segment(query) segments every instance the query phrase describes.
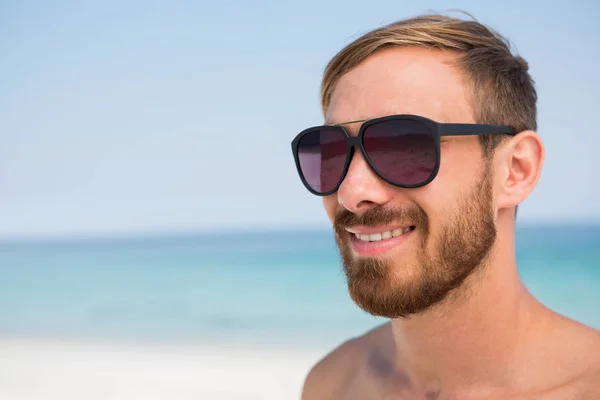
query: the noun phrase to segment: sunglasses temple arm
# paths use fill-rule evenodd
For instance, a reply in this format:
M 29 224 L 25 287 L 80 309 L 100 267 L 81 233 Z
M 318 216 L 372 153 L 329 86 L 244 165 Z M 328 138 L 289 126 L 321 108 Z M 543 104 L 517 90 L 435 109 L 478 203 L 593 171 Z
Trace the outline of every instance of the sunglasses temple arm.
M 440 136 L 454 136 L 471 135 L 494 134 L 515 134 L 515 131 L 509 127 L 496 125 L 474 124 L 439 124 L 439 130 Z

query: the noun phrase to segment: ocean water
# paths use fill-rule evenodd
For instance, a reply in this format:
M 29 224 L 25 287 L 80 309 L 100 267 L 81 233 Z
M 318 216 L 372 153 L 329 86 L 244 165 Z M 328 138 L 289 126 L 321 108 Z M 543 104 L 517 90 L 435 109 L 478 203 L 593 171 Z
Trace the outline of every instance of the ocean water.
M 253 232 L 251 233 L 119 239 L 1 242 L 0 247 L 0 335 L 147 341 L 209 341 L 233 343 L 329 346 L 384 322 L 361 311 L 350 300 L 333 235 L 330 231 Z M 533 293 L 550 307 L 568 316 L 600 329 L 600 226 L 548 226 L 518 228 L 517 239 L 517 254 L 521 276 Z

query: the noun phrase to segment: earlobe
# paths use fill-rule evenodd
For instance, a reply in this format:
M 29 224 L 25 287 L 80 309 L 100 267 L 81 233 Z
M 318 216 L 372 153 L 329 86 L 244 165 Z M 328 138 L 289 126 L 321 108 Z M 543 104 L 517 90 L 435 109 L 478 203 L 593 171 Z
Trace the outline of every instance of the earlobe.
M 498 199 L 498 204 L 499 208 L 504 208 L 515 207 L 525 200 L 535 188 L 540 178 L 545 154 L 543 143 L 537 133 L 532 131 L 523 131 L 511 139 L 505 150 L 503 160 L 502 160 L 505 173 L 503 176 L 502 189 Z

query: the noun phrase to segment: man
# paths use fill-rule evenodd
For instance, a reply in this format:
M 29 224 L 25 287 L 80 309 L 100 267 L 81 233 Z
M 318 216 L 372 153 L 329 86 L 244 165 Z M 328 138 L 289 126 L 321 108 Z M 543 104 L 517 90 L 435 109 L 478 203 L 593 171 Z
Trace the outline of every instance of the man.
M 427 15 L 401 21 L 365 34 L 338 53 L 326 68 L 322 85 L 322 105 L 326 121 L 324 126 L 307 129 L 297 136 L 292 144 L 300 178 L 310 192 L 322 196 L 326 213 L 333 223 L 352 299 L 369 314 L 391 318 L 389 323 L 342 344 L 314 366 L 306 378 L 302 396 L 306 400 L 347 399 L 600 399 L 600 332 L 552 312 L 533 297 L 519 278 L 515 257 L 515 223 L 517 207 L 534 189 L 540 176 L 545 152 L 536 130 L 536 92 L 525 60 L 512 54 L 503 37 L 475 21 L 465 21 L 437 15 Z

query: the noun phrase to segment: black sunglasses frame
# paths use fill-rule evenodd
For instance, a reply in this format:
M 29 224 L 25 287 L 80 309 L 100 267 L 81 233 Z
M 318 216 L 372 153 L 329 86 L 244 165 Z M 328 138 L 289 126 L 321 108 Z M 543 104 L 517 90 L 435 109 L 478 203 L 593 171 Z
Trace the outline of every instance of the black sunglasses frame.
M 398 114 L 371 119 L 346 122 L 341 124 L 316 126 L 305 129 L 296 136 L 291 144 L 297 171 L 306 189 L 313 194 L 319 196 L 327 196 L 336 192 L 346 176 L 356 147 L 360 149 L 361 153 L 371 169 L 383 180 L 391 185 L 402 188 L 416 188 L 424 186 L 433 181 L 438 173 L 440 165 L 440 137 L 447 136 L 501 134 L 515 135 L 517 131 L 507 126 L 483 124 L 474 124 L 440 123 L 421 116 L 406 114 Z M 435 166 L 429 177 L 424 181 L 417 184 L 400 184 L 390 180 L 375 167 L 363 145 L 363 138 L 366 129 L 373 125 L 384 122 L 403 120 L 421 122 L 428 130 L 432 137 L 434 143 L 436 160 Z M 334 128 L 339 130 L 344 135 L 347 148 L 346 157 L 342 174 L 334 188 L 326 192 L 315 191 L 307 182 L 301 168 L 299 156 L 299 145 L 301 140 L 305 135 L 324 128 L 330 130 Z M 362 123 L 357 136 L 351 136 L 343 126 L 355 123 Z

